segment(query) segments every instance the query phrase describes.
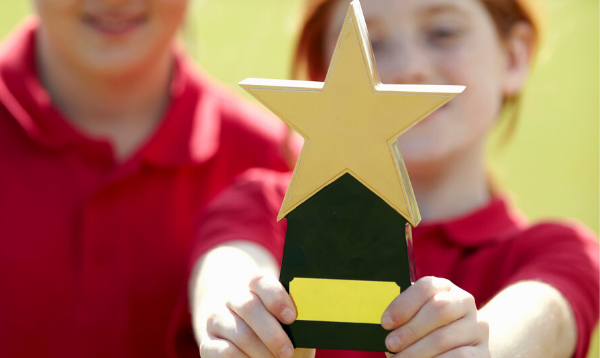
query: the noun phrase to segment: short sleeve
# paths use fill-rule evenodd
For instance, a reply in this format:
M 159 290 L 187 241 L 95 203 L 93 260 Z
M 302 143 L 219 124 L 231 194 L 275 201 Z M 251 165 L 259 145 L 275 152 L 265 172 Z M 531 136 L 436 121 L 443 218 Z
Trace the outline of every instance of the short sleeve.
M 277 215 L 290 179 L 290 173 L 285 173 L 264 169 L 255 168 L 238 175 L 229 186 L 208 203 L 199 215 L 190 258 L 188 271 L 185 282 L 189 282 L 191 271 L 196 261 L 212 248 L 229 241 L 244 240 L 254 242 L 264 247 L 271 252 L 278 262 L 281 262 L 286 229 L 286 221 L 276 222 Z M 194 338 L 187 292 L 187 287 L 181 293 L 172 317 L 167 334 L 167 353 L 169 357 L 186 358 L 199 357 L 199 350 Z
M 574 357 L 584 358 L 587 353 L 592 333 L 598 321 L 599 311 L 599 250 L 597 238 L 586 228 L 577 224 L 568 226 L 555 223 L 545 223 L 534 226 L 525 231 L 513 242 L 509 263 L 511 271 L 507 285 L 526 280 L 535 280 L 547 283 L 559 290 L 569 303 L 575 316 L 578 338 L 576 350 Z
M 290 173 L 284 173 L 263 169 L 254 168 L 247 171 L 238 176 L 229 187 L 222 192 L 208 204 L 199 217 L 194 246 L 192 253 L 192 264 L 209 250 L 225 242 L 238 240 L 254 242 L 264 247 L 271 252 L 278 262 L 281 262 L 286 229 L 285 221 L 277 222 L 277 216 L 290 179 Z

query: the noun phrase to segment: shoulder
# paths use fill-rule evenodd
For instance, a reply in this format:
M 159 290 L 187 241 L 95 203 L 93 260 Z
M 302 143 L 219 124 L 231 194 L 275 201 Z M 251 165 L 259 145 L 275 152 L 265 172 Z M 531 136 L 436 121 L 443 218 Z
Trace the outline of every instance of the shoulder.
M 580 251 L 597 254 L 598 246 L 598 239 L 594 232 L 579 222 L 574 220 L 548 220 L 538 222 L 523 229 L 513 240 L 512 245 L 536 251 L 546 251 L 556 249 L 569 251 Z
M 186 71 L 190 74 L 191 83 L 200 89 L 200 102 L 210 102 L 212 106 L 218 113 L 224 135 L 238 135 L 243 133 L 246 139 L 256 138 L 265 140 L 278 141 L 282 140 L 285 135 L 286 128 L 284 123 L 276 118 L 272 113 L 243 97 L 230 88 L 216 80 L 193 64 L 188 58 L 185 62 Z
M 285 239 L 286 225 L 285 221 L 277 222 L 277 215 L 292 173 L 281 172 L 259 168 L 252 168 L 238 175 L 231 184 L 212 200 L 199 215 L 196 233 L 197 241 L 193 257 L 198 258 L 211 248 L 228 241 L 242 240 L 254 242 L 267 248 L 276 258 L 281 259 L 283 245 Z
M 262 168 L 253 168 L 245 171 L 235 177 L 227 188 L 211 201 L 204 214 L 222 213 L 228 211 L 242 212 L 248 215 L 274 215 L 275 217 L 287 189 L 291 176 L 291 172 L 283 172 Z
M 580 286 L 589 288 L 598 287 L 598 277 L 597 273 L 600 269 L 600 255 L 597 237 L 590 229 L 575 221 L 543 221 L 530 226 L 510 241 L 506 264 L 513 280 L 536 279 L 547 282 L 564 291 L 574 283 Z

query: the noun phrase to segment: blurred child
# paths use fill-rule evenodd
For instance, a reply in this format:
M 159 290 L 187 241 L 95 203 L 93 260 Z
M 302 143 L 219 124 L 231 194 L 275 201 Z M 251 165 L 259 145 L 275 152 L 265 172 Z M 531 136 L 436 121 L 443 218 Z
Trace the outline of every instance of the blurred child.
M 389 304 L 380 321 L 390 331 L 385 346 L 398 357 L 585 357 L 591 335 L 598 320 L 598 244 L 590 230 L 574 223 L 551 222 L 527 223 L 499 191 L 493 189 L 486 172 L 485 141 L 505 108 L 515 102 L 525 85 L 540 34 L 537 8 L 528 0 L 368 0 L 362 4 L 382 83 L 465 85 L 467 90 L 401 136 L 399 144 L 424 221 L 412 232 L 418 281 Z M 286 227 L 273 225 L 288 178 L 274 173 L 269 180 L 256 173 L 230 188 L 206 212 L 206 224 L 200 235 L 214 246 L 203 246 L 190 284 L 195 327 L 202 357 L 290 357 L 295 353 L 279 322 L 289 324 L 296 318 L 296 307 L 276 278 Z M 323 82 L 348 6 L 348 0 L 308 0 L 295 63 L 296 75 Z M 317 350 L 316 357 L 382 357 L 382 353 Z M 255 219 L 244 228 L 227 227 L 224 217 L 250 211 Z M 316 352 L 297 350 L 296 355 L 312 356 Z
M 183 52 L 175 46 L 175 36 L 184 16 L 188 0 L 111 1 L 107 0 L 34 0 L 36 14 L 11 34 L 0 48 L 0 293 L 0 357 L 167 357 L 167 335 L 171 318 L 186 283 L 186 260 L 194 232 L 194 218 L 208 200 L 221 191 L 234 176 L 251 167 L 263 167 L 278 171 L 290 170 L 280 151 L 286 135 L 285 127 L 244 104 L 197 71 Z

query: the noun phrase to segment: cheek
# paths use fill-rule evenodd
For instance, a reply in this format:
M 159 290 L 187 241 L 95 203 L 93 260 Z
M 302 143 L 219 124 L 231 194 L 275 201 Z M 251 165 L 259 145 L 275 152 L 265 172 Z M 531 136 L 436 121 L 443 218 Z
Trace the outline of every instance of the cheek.
M 182 23 L 188 4 L 188 0 L 158 0 L 155 4 L 153 11 L 157 21 L 158 26 L 161 30 L 161 33 L 170 37 L 168 34 L 174 34 Z
M 34 3 L 37 14 L 41 21 L 42 25 L 51 36 L 54 41 L 63 44 L 68 44 L 76 40 L 77 36 L 76 27 L 82 6 L 81 1 L 77 0 L 36 0 Z
M 462 85 L 466 86 L 465 91 L 456 97 L 445 107 L 436 112 L 400 137 L 399 144 L 404 157 L 407 163 L 416 162 L 438 161 L 457 153 L 471 150 L 480 144 L 485 139 L 495 122 L 502 103 L 500 80 L 500 73 L 496 58 L 489 53 L 490 49 L 483 48 L 476 51 L 464 51 L 442 56 L 432 55 L 432 63 L 435 69 L 433 81 L 437 84 Z
M 469 46 L 468 50 L 458 52 L 452 56 L 446 56 L 444 60 L 439 62 L 440 69 L 449 84 L 466 85 L 465 91 L 454 99 L 452 105 L 454 120 L 466 134 L 473 136 L 485 135 L 493 125 L 499 113 L 502 101 L 501 76 L 502 78 L 501 53 L 498 48 L 488 42 Z

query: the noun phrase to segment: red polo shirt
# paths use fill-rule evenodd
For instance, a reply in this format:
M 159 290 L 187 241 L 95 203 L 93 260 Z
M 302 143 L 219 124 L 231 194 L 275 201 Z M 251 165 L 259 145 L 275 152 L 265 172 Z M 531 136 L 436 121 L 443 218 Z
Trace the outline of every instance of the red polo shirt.
M 543 222 L 531 225 L 502 198 L 497 197 L 476 211 L 450 221 L 435 223 L 422 223 L 412 230 L 417 277 L 432 276 L 446 278 L 473 295 L 479 309 L 504 288 L 519 281 L 534 280 L 545 282 L 558 289 L 570 303 L 576 319 L 578 340 L 575 357 L 584 358 L 588 349 L 590 337 L 598 321 L 599 309 L 599 251 L 597 239 L 591 231 L 577 223 Z M 208 207 L 203 215 L 193 258 L 197 258 L 216 245 L 232 240 L 245 240 L 257 242 L 269 250 L 279 262 L 281 261 L 286 227 L 285 220 L 276 224 L 276 219 L 289 179 L 289 175 L 256 169 L 243 174 L 234 184 L 215 199 Z M 329 350 L 317 350 L 317 358 L 383 358 L 383 352 L 356 352 Z
M 125 163 L 116 163 L 110 141 L 90 138 L 71 125 L 53 105 L 37 77 L 34 50 L 36 20 L 31 20 L 4 42 L 0 50 L 0 308 L 0 357 L 166 357 L 166 332 L 178 298 L 184 288 L 188 251 L 197 212 L 237 174 L 251 167 L 262 167 L 280 171 L 289 170 L 280 153 L 286 127 L 265 113 L 248 106 L 195 71 L 185 57 L 177 55 L 175 74 L 171 87 L 171 101 L 159 127 L 147 142 Z

